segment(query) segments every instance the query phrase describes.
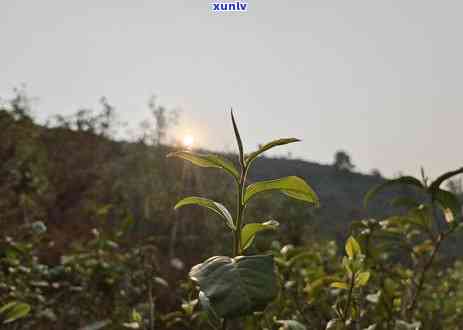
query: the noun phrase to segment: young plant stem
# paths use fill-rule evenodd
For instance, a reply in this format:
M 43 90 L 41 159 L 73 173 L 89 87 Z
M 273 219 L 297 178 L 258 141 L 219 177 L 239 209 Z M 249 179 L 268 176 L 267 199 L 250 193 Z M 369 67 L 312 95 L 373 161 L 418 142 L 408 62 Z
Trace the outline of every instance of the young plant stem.
M 416 290 L 409 308 L 408 311 L 410 319 L 411 318 L 415 309 L 416 309 L 419 297 L 421 292 L 424 285 L 426 273 L 428 272 L 431 267 L 438 252 L 442 242 L 447 236 L 453 232 L 456 227 L 453 227 L 448 230 L 444 232 L 439 232 L 436 239 L 434 240 L 435 242 L 432 253 L 426 264 L 424 265 L 420 275 L 420 278 L 416 288 Z M 434 221 L 439 222 L 437 216 L 437 210 L 434 199 L 432 205 Z
M 235 223 L 236 227 L 234 232 L 233 249 L 233 257 L 238 256 L 241 252 L 241 232 L 242 222 L 244 211 L 245 206 L 243 203 L 243 197 L 244 193 L 245 183 L 247 172 L 247 166 L 242 163 L 242 170 L 240 180 L 237 184 L 237 191 L 238 189 L 237 198 L 237 218 Z M 226 330 L 227 326 L 227 321 L 228 320 L 224 319 L 222 325 L 222 330 Z
M 414 311 L 417 305 L 418 299 L 423 287 L 425 280 L 425 278 L 426 274 L 431 267 L 442 242 L 443 238 L 444 238 L 442 234 L 441 233 L 438 237 L 434 247 L 431 255 L 428 261 L 424 266 L 421 272 L 419 281 L 417 285 L 415 293 L 413 297 L 412 302 L 408 311 L 409 312 L 409 316 L 412 317 Z
M 238 193 L 237 194 L 237 209 L 236 213 L 237 215 L 236 224 L 236 228 L 234 234 L 234 241 L 233 256 L 238 256 L 241 252 L 241 229 L 245 206 L 243 202 L 244 195 L 245 189 L 245 185 L 248 168 L 244 161 L 240 160 L 241 164 L 241 174 L 240 179 L 237 186 Z
M 243 202 L 244 195 L 245 189 L 245 185 L 248 168 L 247 164 L 245 164 L 244 160 L 244 156 L 242 155 L 240 149 L 240 157 L 241 173 L 239 182 L 237 182 L 237 195 L 236 216 L 237 216 L 235 225 L 236 227 L 234 232 L 233 249 L 233 257 L 238 256 L 241 252 L 241 229 L 245 206 Z M 227 321 L 228 320 L 224 319 L 222 325 L 222 330 L 226 330 L 227 326 Z
M 352 274 L 350 281 L 350 284 L 347 302 L 346 303 L 343 315 L 343 321 L 346 322 L 348 318 L 348 313 L 351 303 L 353 292 L 354 287 L 355 283 L 355 275 L 356 275 L 353 271 Z

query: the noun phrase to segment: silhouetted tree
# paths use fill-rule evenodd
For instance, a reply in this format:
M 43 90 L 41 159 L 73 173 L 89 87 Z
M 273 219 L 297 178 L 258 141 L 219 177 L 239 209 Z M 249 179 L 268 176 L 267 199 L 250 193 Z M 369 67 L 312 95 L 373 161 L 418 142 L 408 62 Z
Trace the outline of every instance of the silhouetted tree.
M 352 164 L 350 156 L 344 151 L 340 150 L 335 153 L 334 162 L 333 166 L 337 169 L 335 170 L 344 171 L 352 171 L 355 167 L 356 166 Z
M 148 105 L 151 111 L 151 112 L 155 119 L 155 133 L 154 135 L 156 144 L 160 144 L 164 142 L 168 130 L 171 126 L 175 126 L 178 121 L 178 112 L 174 110 L 168 110 L 164 107 L 156 104 L 156 97 L 152 96 L 149 101 Z
M 371 175 L 378 178 L 381 178 L 382 176 L 381 172 L 377 169 L 372 169 L 370 172 Z

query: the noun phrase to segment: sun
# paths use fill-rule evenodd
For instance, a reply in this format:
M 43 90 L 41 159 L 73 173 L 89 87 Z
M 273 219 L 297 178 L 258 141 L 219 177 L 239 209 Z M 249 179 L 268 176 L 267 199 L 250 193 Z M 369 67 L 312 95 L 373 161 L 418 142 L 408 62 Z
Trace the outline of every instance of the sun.
M 185 135 L 182 142 L 185 148 L 191 149 L 193 147 L 194 141 L 194 137 L 191 135 Z

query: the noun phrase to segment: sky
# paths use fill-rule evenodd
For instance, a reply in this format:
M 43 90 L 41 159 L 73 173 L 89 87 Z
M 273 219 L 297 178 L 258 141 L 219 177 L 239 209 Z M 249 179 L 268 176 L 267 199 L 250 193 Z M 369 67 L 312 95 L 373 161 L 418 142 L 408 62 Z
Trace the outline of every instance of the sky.
M 298 137 L 302 142 L 275 150 L 271 155 L 285 155 L 326 164 L 332 163 L 335 152 L 341 149 L 349 152 L 357 171 L 368 172 L 375 167 L 386 177 L 401 173 L 417 175 L 422 165 L 432 178 L 444 171 L 463 166 L 461 139 L 463 119 L 463 44 L 461 40 L 463 3 L 459 1 L 398 0 L 378 1 L 248 0 L 248 11 L 243 13 L 213 13 L 211 1 L 195 0 L 110 0 L 58 0 L 29 1 L 21 0 L 0 0 L 0 97 L 10 96 L 12 88 L 24 83 L 30 96 L 37 97 L 33 112 L 42 120 L 54 114 L 68 115 L 83 107 L 98 108 L 98 100 L 103 95 L 115 106 L 121 121 L 134 125 L 149 116 L 147 105 L 150 95 L 156 95 L 160 105 L 181 110 L 180 122 L 172 134 L 181 139 L 185 135 L 193 135 L 196 145 L 214 150 L 236 150 L 229 113 L 233 106 L 246 150 L 252 151 L 260 144 L 279 137 Z

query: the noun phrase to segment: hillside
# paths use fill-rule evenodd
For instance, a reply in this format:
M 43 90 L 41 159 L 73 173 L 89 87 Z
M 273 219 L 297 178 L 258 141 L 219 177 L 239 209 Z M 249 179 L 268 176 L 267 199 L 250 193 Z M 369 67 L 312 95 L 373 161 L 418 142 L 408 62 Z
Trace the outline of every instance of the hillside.
M 27 218 L 20 221 L 32 221 L 33 217 L 42 218 L 60 233 L 56 239 L 66 245 L 70 244 L 65 232 L 87 232 L 98 218 L 98 208 L 111 205 L 111 222 L 117 222 L 118 213 L 129 213 L 137 224 L 133 230 L 148 233 L 145 228 L 151 227 L 150 223 L 157 223 L 157 232 L 168 234 L 172 223 L 161 219 L 174 216 L 171 210 L 175 197 L 187 193 L 199 193 L 213 190 L 217 199 L 234 199 L 231 182 L 216 170 L 199 170 L 176 160 L 167 160 L 165 156 L 173 148 L 165 146 L 152 146 L 142 143 L 113 142 L 107 135 L 85 130 L 72 130 L 66 126 L 51 128 L 36 126 L 29 117 L 16 120 L 3 111 L 0 122 L 3 145 L 1 157 L 4 196 L 10 197 L 2 202 L 9 208 L 10 220 L 16 224 L 21 216 L 21 194 L 16 192 L 27 190 L 28 208 L 31 209 Z M 249 175 L 249 181 L 276 178 L 291 175 L 300 176 L 310 183 L 321 199 L 321 209 L 310 210 L 310 219 L 307 224 L 322 231 L 327 238 L 343 238 L 336 235 L 345 236 L 347 227 L 352 220 L 358 220 L 368 216 L 384 216 L 389 210 L 382 199 L 367 213 L 362 204 L 364 194 L 372 187 L 384 181 L 380 177 L 338 170 L 331 166 L 295 159 L 259 157 Z M 16 164 L 20 166 L 15 170 L 7 167 Z M 274 195 L 273 200 L 282 200 Z M 237 156 L 226 155 L 232 159 Z
M 141 139 L 135 142 L 117 141 L 112 138 L 110 115 L 89 117 L 85 113 L 49 126 L 37 125 L 29 114 L 14 109 L 0 112 L 0 274 L 0 282 L 9 283 L 0 288 L 1 305 L 14 298 L 32 307 L 33 315 L 18 322 L 26 329 L 84 329 L 89 324 L 95 328 L 120 329 L 120 324 L 162 324 L 159 329 L 204 329 L 207 319 L 198 308 L 197 290 L 187 278 L 190 268 L 212 256 L 229 256 L 232 235 L 217 215 L 198 207 L 186 207 L 174 212 L 176 202 L 187 195 L 202 196 L 221 202 L 235 214 L 236 184 L 227 174 L 212 168 L 199 168 L 179 159 L 165 157 L 179 148 Z M 279 193 L 258 194 L 246 208 L 245 223 L 277 220 L 280 224 L 277 231 L 266 231 L 258 234 L 240 258 L 259 256 L 277 260 L 274 270 L 278 274 L 281 299 L 277 299 L 261 320 L 281 318 L 297 319 L 323 330 L 332 317 L 331 308 L 336 301 L 337 291 L 317 288 L 328 278 L 342 278 L 344 248 L 340 248 L 352 233 L 350 226 L 353 221 L 399 214 L 387 202 L 399 192 L 411 195 L 415 191 L 401 187 L 382 192 L 366 210 L 362 203 L 365 192 L 385 179 L 302 160 L 262 157 L 256 159 L 247 182 L 295 175 L 305 179 L 319 196 L 321 207 L 317 208 Z M 424 240 L 433 229 L 432 223 L 421 233 L 405 222 L 385 226 L 372 221 L 382 241 L 370 244 L 370 239 L 377 240 L 368 230 L 357 236 L 367 235 L 368 260 L 378 287 L 383 285 L 382 275 L 390 273 L 405 292 L 416 292 L 417 285 L 402 277 L 419 275 L 429 251 L 437 251 L 429 244 L 443 245 L 438 263 L 453 268 L 453 257 L 462 255 L 456 234 L 441 244 L 440 237 Z M 312 298 L 308 293 L 325 297 L 313 310 Z M 429 214 L 417 208 L 418 219 L 431 219 Z M 303 302 L 308 304 L 297 315 L 292 313 Z M 228 160 L 236 161 L 237 155 L 223 154 Z M 443 281 L 435 277 L 435 286 Z

